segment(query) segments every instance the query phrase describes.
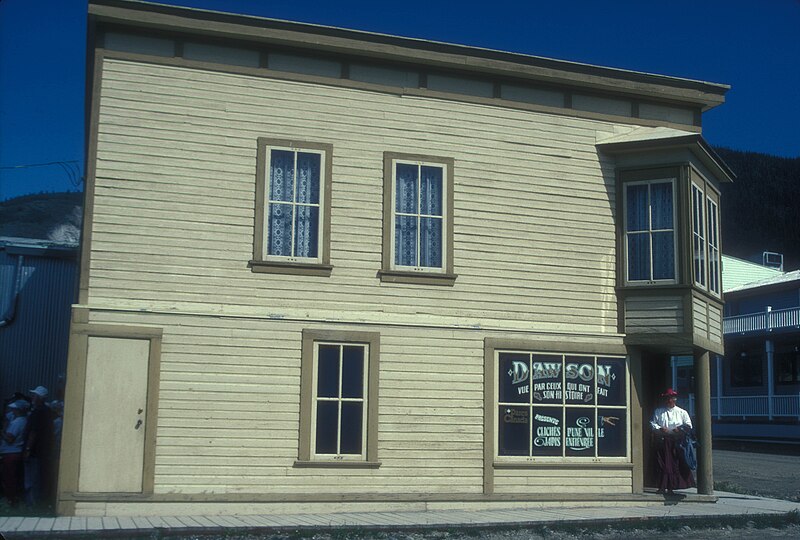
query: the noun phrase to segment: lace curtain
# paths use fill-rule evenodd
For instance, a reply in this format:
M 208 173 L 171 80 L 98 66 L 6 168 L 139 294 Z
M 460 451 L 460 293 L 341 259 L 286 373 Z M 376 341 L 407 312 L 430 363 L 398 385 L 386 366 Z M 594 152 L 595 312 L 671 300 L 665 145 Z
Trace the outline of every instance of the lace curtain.
M 671 182 L 627 185 L 626 230 L 628 245 L 628 280 L 652 280 L 675 279 L 674 249 L 673 195 Z
M 438 268 L 442 266 L 443 228 L 442 190 L 443 186 L 443 169 L 439 167 L 397 163 L 395 173 L 395 264 L 401 266 Z
M 320 178 L 321 154 L 278 150 L 272 150 L 270 160 L 269 205 L 268 216 L 268 255 L 313 258 L 318 256 Z

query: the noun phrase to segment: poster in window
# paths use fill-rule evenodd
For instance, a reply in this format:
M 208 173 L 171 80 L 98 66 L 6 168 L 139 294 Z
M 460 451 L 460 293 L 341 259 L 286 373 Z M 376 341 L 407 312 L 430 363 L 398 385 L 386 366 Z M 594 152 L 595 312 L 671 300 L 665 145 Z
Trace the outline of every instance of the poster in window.
M 563 407 L 554 407 L 538 406 L 534 407 L 533 418 L 533 433 L 532 456 L 562 456 L 563 428 Z
M 563 396 L 562 379 L 562 369 L 563 363 L 560 355 L 546 355 L 534 354 L 532 361 L 532 381 L 533 387 L 532 402 L 535 404 L 561 404 Z
M 530 370 L 529 355 L 517 353 L 499 353 L 499 402 L 504 403 L 530 403 Z
M 565 456 L 577 456 L 594 457 L 594 448 L 595 408 L 582 408 L 572 407 L 565 410 Z
M 625 457 L 627 453 L 626 435 L 627 429 L 626 423 L 627 417 L 627 411 L 624 409 L 598 409 L 597 414 L 598 436 L 597 441 L 599 457 Z
M 530 456 L 530 406 L 500 406 L 498 413 L 498 454 L 502 456 Z
M 624 359 L 599 357 L 597 360 L 596 381 L 597 389 L 597 404 L 609 406 L 622 406 L 626 405 L 626 384 L 625 363 Z
M 594 404 L 594 357 L 568 356 L 565 359 L 565 404 L 572 404 L 589 405 Z

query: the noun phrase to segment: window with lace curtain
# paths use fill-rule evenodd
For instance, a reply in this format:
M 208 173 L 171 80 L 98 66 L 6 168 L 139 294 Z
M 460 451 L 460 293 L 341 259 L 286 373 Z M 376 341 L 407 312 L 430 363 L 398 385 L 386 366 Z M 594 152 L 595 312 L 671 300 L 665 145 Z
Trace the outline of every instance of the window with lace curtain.
M 452 273 L 452 187 L 453 159 L 385 153 L 385 155 L 384 234 L 384 263 L 381 277 L 385 281 L 403 281 L 417 276 L 431 284 L 451 285 L 455 277 Z
M 255 271 L 293 273 L 329 274 L 329 223 L 331 158 L 332 146 L 327 144 L 260 138 L 258 142 L 257 172 L 256 231 L 255 237 L 254 258 L 250 265 Z
M 676 283 L 675 222 L 675 179 L 656 179 L 646 181 L 626 183 L 624 191 L 625 224 L 626 282 L 630 284 L 637 283 Z

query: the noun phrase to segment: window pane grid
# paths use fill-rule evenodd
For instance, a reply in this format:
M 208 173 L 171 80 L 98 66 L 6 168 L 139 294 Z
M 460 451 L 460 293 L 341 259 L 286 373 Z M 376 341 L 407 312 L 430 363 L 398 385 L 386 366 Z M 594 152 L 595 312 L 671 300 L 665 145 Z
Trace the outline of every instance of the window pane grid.
M 629 183 L 625 189 L 626 227 L 627 281 L 670 281 L 675 279 L 675 258 L 673 181 L 658 180 L 639 183 Z
M 321 195 L 323 178 L 322 173 L 322 154 L 318 152 L 275 148 L 270 148 L 269 153 L 269 161 L 267 185 L 267 233 L 265 237 L 265 252 L 269 257 L 318 259 L 319 254 L 319 242 L 321 235 Z
M 366 396 L 366 371 L 364 364 L 367 358 L 367 347 L 363 345 L 324 343 L 315 343 L 315 355 L 317 359 L 317 367 L 315 375 L 320 376 L 319 351 L 323 348 L 335 347 L 337 355 L 337 375 L 336 396 L 320 395 L 326 386 L 318 381 L 316 386 L 317 390 L 314 397 L 315 403 L 315 420 L 317 436 L 315 446 L 315 455 L 328 455 L 341 456 L 364 455 L 366 431 L 366 417 L 364 405 L 365 397 L 343 397 L 343 389 L 346 383 L 344 369 L 345 359 L 344 354 L 346 349 L 361 349 L 361 360 L 362 364 L 360 384 L 362 388 L 361 395 Z M 359 409 L 361 418 L 358 426 L 344 425 L 350 415 L 345 415 L 344 406 L 349 405 L 360 405 Z M 353 433 L 358 437 L 357 452 L 343 450 L 343 442 L 342 438 L 344 432 Z M 325 420 L 334 420 L 328 414 L 322 415 L 322 404 L 328 404 L 335 407 L 336 414 L 335 426 L 323 425 L 320 421 L 320 416 L 324 416 Z M 320 435 L 329 437 L 335 427 L 335 442 L 333 446 L 326 446 L 326 441 L 320 439 Z
M 709 278 L 709 289 L 713 292 L 718 294 L 720 292 L 719 249 L 718 212 L 718 206 L 711 198 L 707 198 L 707 202 L 708 256 Z
M 704 207 L 703 203 L 704 199 L 702 190 L 697 186 L 692 184 L 693 228 L 693 249 L 694 271 L 694 282 L 702 288 L 706 288 L 706 238 L 704 212 Z
M 524 457 L 529 459 L 583 457 L 627 457 L 627 366 L 624 357 L 601 357 L 590 355 L 562 355 L 527 353 L 515 353 L 503 351 L 497 354 L 496 360 L 500 368 L 500 382 L 506 374 L 516 386 L 517 394 L 501 382 L 498 388 L 496 412 L 498 416 L 498 455 Z M 609 390 L 600 386 L 611 386 L 618 378 L 624 386 L 623 395 L 617 397 L 621 404 L 605 403 Z M 513 433 L 519 431 L 518 424 L 525 422 L 527 417 L 527 442 L 514 441 Z M 606 428 L 620 428 L 625 432 L 614 439 L 603 440 Z M 501 399 L 501 394 L 507 398 L 527 394 L 526 400 Z M 566 422 L 569 416 L 574 416 L 576 426 L 567 427 Z M 590 456 L 582 454 L 589 446 L 594 451 Z M 616 374 L 612 368 L 615 363 L 619 369 Z M 527 447 L 527 452 L 521 453 L 522 447 Z M 557 443 L 561 452 L 553 448 Z M 553 376 L 556 370 L 559 377 Z
M 443 201 L 445 167 L 438 165 L 429 165 L 418 163 L 395 162 L 394 167 L 395 188 L 394 221 L 394 265 L 418 268 L 428 268 L 439 269 L 443 268 L 444 236 L 444 223 L 445 213 Z

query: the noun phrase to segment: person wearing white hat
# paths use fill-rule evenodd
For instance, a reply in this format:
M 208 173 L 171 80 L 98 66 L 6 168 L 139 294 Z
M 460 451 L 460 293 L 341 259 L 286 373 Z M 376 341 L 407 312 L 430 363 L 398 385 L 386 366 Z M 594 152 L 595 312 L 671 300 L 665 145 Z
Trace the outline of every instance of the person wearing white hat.
M 10 506 L 14 507 L 18 503 L 21 485 L 20 478 L 21 463 L 24 443 L 25 439 L 26 417 L 29 406 L 28 402 L 21 400 L 10 402 L 6 407 L 15 415 L 0 435 L 0 458 L 2 458 L 2 467 L 0 467 L 0 477 L 4 493 Z
M 30 508 L 42 501 L 43 491 L 51 486 L 50 477 L 50 466 L 52 450 L 53 432 L 53 414 L 50 408 L 46 405 L 45 400 L 49 392 L 44 386 L 39 386 L 29 391 L 32 402 L 32 408 L 29 415 L 23 455 L 24 465 L 24 482 L 25 502 Z M 49 489 L 45 491 L 49 494 Z

